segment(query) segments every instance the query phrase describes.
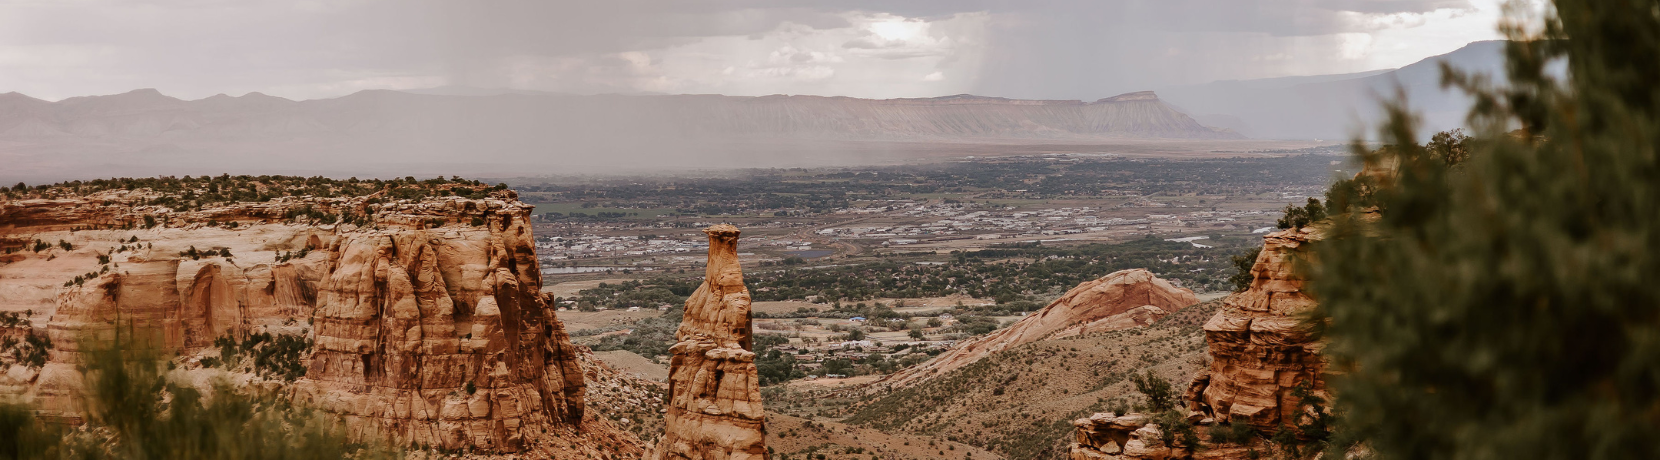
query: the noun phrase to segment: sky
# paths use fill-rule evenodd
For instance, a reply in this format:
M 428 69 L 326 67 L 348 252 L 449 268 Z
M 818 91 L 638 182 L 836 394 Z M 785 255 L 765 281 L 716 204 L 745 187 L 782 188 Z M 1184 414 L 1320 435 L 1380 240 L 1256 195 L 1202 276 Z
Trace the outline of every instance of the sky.
M 150 88 L 184 99 L 257 92 L 299 100 L 336 97 L 367 89 L 415 89 L 454 85 L 572 93 L 797 94 L 875 98 L 928 97 L 965 93 L 1016 98 L 1092 100 L 1128 92 L 1221 80 L 1355 72 L 1398 67 L 1481 40 L 1496 39 L 1501 0 L 607 0 L 603 1 L 277 0 L 0 0 L 0 93 L 13 91 L 48 100 Z

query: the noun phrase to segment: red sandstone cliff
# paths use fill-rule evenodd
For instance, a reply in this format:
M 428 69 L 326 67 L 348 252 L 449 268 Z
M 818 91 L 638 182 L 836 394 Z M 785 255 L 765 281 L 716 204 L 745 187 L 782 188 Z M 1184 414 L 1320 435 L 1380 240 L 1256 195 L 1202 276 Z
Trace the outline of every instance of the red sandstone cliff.
M 1314 227 L 1274 232 L 1264 237 L 1264 247 L 1251 271 L 1253 278 L 1250 288 L 1226 298 L 1221 310 L 1203 326 L 1212 359 L 1210 370 L 1199 373 L 1188 389 L 1190 409 L 1198 413 L 1196 417 L 1234 423 L 1249 423 L 1262 430 L 1271 431 L 1294 420 L 1300 410 L 1300 401 L 1290 393 L 1299 384 L 1307 385 L 1318 396 L 1325 398 L 1324 359 L 1318 354 L 1323 344 L 1316 341 L 1302 318 L 1318 304 L 1304 290 L 1306 281 L 1296 267 L 1314 254 L 1308 247 L 1321 239 Z
M 342 416 L 353 435 L 405 444 L 487 452 L 516 452 L 535 458 L 639 450 L 638 442 L 604 421 L 584 420 L 584 380 L 575 349 L 540 289 L 541 283 L 528 221 L 532 208 L 517 201 L 512 191 L 498 191 L 483 199 L 446 197 L 420 199 L 288 197 L 262 203 L 232 203 L 189 212 L 142 204 L 155 193 L 140 189 L 57 199 L 0 202 L 0 244 L 8 253 L 0 262 L 0 311 L 33 311 L 32 319 L 56 345 L 40 372 L 12 385 L 51 417 L 78 418 L 80 346 L 109 341 L 118 331 L 134 345 L 184 355 L 185 367 L 195 366 L 193 356 L 217 356 L 212 343 L 218 337 L 242 338 L 253 332 L 300 335 L 315 342 L 303 357 L 304 375 L 290 385 L 270 381 L 299 402 Z M 43 252 L 19 251 L 17 241 L 65 241 Z M 356 222 L 324 223 L 300 210 L 321 214 L 361 216 Z M 142 228 L 145 215 L 159 222 L 155 228 Z

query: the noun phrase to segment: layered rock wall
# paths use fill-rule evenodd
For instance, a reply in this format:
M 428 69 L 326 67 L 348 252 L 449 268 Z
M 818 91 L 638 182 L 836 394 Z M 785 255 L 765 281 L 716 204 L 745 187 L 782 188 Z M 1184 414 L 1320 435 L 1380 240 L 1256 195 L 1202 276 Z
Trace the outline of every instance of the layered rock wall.
M 669 349 L 672 355 L 669 382 L 669 401 L 665 418 L 665 434 L 650 456 L 655 460 L 739 460 L 768 458 L 765 443 L 765 420 L 753 350 L 749 292 L 743 281 L 736 248 L 740 231 L 731 225 L 717 225 L 704 230 L 710 240 L 709 259 L 704 283 L 687 300 L 682 322 L 676 334 L 677 343 Z
M 77 420 L 82 376 L 77 368 L 84 346 L 112 343 L 119 334 L 125 345 L 171 354 L 211 353 L 216 337 L 240 339 L 255 331 L 301 335 L 315 343 L 304 358 L 305 375 L 287 388 L 296 401 L 342 416 L 352 434 L 404 444 L 492 452 L 523 452 L 549 429 L 577 427 L 583 419 L 585 386 L 576 351 L 543 294 L 528 220 L 532 208 L 518 202 L 511 191 L 498 191 L 484 199 L 449 197 L 391 201 L 381 197 L 281 198 L 270 202 L 233 204 L 185 212 L 140 205 L 133 192 L 115 191 L 92 197 L 0 202 L 0 234 L 12 240 L 64 240 L 71 248 L 10 254 L 0 265 L 0 308 L 11 311 L 30 310 L 55 345 L 45 366 L 23 391 L 49 416 Z M 322 223 L 294 217 L 302 211 L 366 217 L 356 222 Z M 149 215 L 158 226 L 134 225 Z
M 1295 424 L 1302 407 L 1301 399 L 1293 394 L 1298 385 L 1306 386 L 1314 395 L 1325 398 L 1325 362 L 1319 353 L 1322 346 L 1304 323 L 1304 316 L 1317 305 L 1304 289 L 1307 282 L 1298 270 L 1298 264 L 1310 262 L 1310 246 L 1320 239 L 1319 231 L 1309 227 L 1281 231 L 1265 235 L 1263 248 L 1251 270 L 1253 281 L 1249 289 L 1226 297 L 1222 308 L 1203 327 L 1212 360 L 1210 367 L 1195 378 L 1187 391 L 1189 407 L 1196 419 L 1211 418 L 1219 422 L 1248 423 L 1265 432 L 1271 432 L 1286 424 Z

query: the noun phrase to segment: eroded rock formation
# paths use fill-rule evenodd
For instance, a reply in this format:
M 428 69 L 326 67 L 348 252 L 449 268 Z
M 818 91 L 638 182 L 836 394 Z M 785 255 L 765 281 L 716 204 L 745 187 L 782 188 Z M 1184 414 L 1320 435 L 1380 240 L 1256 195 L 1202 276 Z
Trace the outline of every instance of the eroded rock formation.
M 383 197 L 287 197 L 259 203 L 237 203 L 189 212 L 144 205 L 143 193 L 116 190 L 83 198 L 0 202 L 0 235 L 9 241 L 64 240 L 64 248 L 10 254 L 0 265 L 0 278 L 6 278 L 0 309 L 31 312 L 55 345 L 44 368 L 16 387 L 48 416 L 74 420 L 79 414 L 81 346 L 112 341 L 118 333 L 129 346 L 185 355 L 216 355 L 215 338 L 240 339 L 255 331 L 303 336 L 315 342 L 304 356 L 305 375 L 281 389 L 297 401 L 341 416 L 352 435 L 409 445 L 558 457 L 537 445 L 584 428 L 584 382 L 576 351 L 543 294 L 528 219 L 532 210 L 504 189 L 482 199 L 447 197 L 389 201 Z M 634 449 L 616 439 L 616 427 L 603 425 L 585 434 L 604 439 L 611 452 Z M 555 439 L 564 452 L 601 452 Z M 324 222 L 306 215 L 357 216 Z
M 1294 424 L 1302 408 L 1302 399 L 1292 394 L 1299 385 L 1306 386 L 1313 395 L 1325 398 L 1324 360 L 1319 353 L 1322 346 L 1303 323 L 1303 316 L 1317 305 L 1304 289 L 1305 280 L 1296 269 L 1297 264 L 1306 263 L 1313 253 L 1308 246 L 1320 239 L 1319 231 L 1310 227 L 1270 233 L 1264 237 L 1264 246 L 1251 270 L 1253 281 L 1249 289 L 1226 297 L 1221 308 L 1203 327 L 1213 363 L 1193 380 L 1186 393 L 1193 420 L 1208 418 L 1227 423 L 1248 423 L 1268 433 L 1285 424 Z
M 1264 237 L 1264 246 L 1251 270 L 1253 281 L 1248 289 L 1224 298 L 1222 308 L 1203 325 L 1211 362 L 1192 379 L 1182 399 L 1187 404 L 1189 422 L 1204 426 L 1219 423 L 1246 423 L 1263 433 L 1271 433 L 1284 425 L 1300 423 L 1299 417 L 1310 409 L 1296 391 L 1303 386 L 1315 397 L 1326 399 L 1324 372 L 1325 364 L 1319 353 L 1321 347 L 1304 324 L 1302 316 L 1317 304 L 1303 289 L 1306 282 L 1296 267 L 1313 255 L 1309 245 L 1321 239 L 1317 228 L 1308 227 L 1271 233 Z M 1100 413 L 1073 422 L 1076 436 L 1069 453 L 1070 460 L 1135 459 L 1248 459 L 1252 449 L 1246 446 L 1211 444 L 1203 433 L 1198 440 L 1205 448 L 1195 452 L 1167 444 L 1161 427 L 1142 414 L 1118 415 Z
M 1095 280 L 1082 283 L 1037 312 L 1026 316 L 1011 326 L 958 346 L 925 363 L 894 374 L 883 381 L 894 388 L 908 386 L 929 376 L 941 375 L 979 360 L 994 353 L 1020 345 L 1048 338 L 1071 336 L 1084 333 L 1110 331 L 1148 325 L 1168 314 L 1199 302 L 1189 289 L 1179 288 L 1143 269 L 1129 269 L 1114 272 Z
M 322 282 L 315 319 L 316 345 L 305 378 L 295 383 L 296 399 L 345 416 L 353 430 L 376 432 L 417 445 L 479 448 L 492 451 L 519 451 L 525 443 L 526 432 L 551 424 L 574 424 L 583 418 L 583 379 L 569 340 L 546 301 L 539 294 L 540 280 L 525 212 L 503 208 L 509 212 L 491 213 L 483 231 L 455 232 L 416 230 L 365 233 L 346 236 L 328 252 L 338 265 Z
M 1104 413 L 1099 413 L 1087 418 L 1075 420 L 1073 424 L 1076 428 L 1074 442 L 1070 445 L 1068 460 L 1164 460 L 1168 459 L 1231 460 L 1249 458 L 1246 449 L 1225 447 L 1202 450 L 1196 453 L 1186 448 L 1173 444 L 1166 438 L 1165 431 L 1156 423 L 1151 423 L 1148 416 L 1141 414 L 1128 414 L 1120 416 Z
M 711 241 L 705 281 L 688 299 L 681 324 L 676 334 L 677 343 L 670 348 L 672 356 L 669 383 L 669 399 L 665 421 L 665 435 L 657 444 L 650 458 L 657 460 L 733 460 L 764 459 L 768 457 L 764 443 L 766 430 L 757 369 L 754 363 L 749 291 L 744 285 L 736 248 L 740 231 L 731 225 L 717 225 L 704 230 Z

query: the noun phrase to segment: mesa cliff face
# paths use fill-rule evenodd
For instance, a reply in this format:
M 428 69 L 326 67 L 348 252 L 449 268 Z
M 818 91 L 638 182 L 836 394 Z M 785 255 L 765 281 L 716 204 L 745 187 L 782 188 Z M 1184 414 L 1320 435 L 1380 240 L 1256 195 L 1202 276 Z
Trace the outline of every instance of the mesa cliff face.
M 1096 280 L 1083 283 L 1069 291 L 1044 308 L 1023 318 L 1009 327 L 959 345 L 929 361 L 894 374 L 881 381 L 894 388 L 905 387 L 932 376 L 944 374 L 972 363 L 992 354 L 1023 344 L 1051 338 L 1067 337 L 1084 333 L 1111 331 L 1148 325 L 1169 314 L 1199 302 L 1189 289 L 1179 288 L 1143 269 L 1130 269 L 1111 273 Z
M 603 449 L 555 437 L 594 436 L 617 450 L 638 452 L 602 422 L 584 421 L 584 380 L 576 350 L 543 295 L 528 219 L 532 210 L 509 191 L 495 191 L 483 198 L 444 197 L 400 200 L 380 196 L 335 198 L 287 197 L 256 203 L 231 203 L 187 212 L 145 204 L 155 193 L 114 190 L 70 198 L 0 202 L 0 245 L 8 253 L 0 263 L 0 310 L 31 312 L 55 345 L 38 376 L 16 386 L 49 417 L 78 420 L 81 346 L 112 343 L 118 335 L 127 346 L 184 355 L 182 369 L 199 368 L 196 359 L 216 358 L 215 338 L 240 339 L 257 332 L 301 336 L 313 345 L 302 355 L 303 375 L 291 384 L 267 379 L 262 383 L 304 404 L 341 416 L 352 435 L 406 445 L 555 457 L 558 452 L 598 453 Z M 32 253 L 17 250 L 29 241 L 64 241 L 63 245 Z
M 677 343 L 669 349 L 672 355 L 669 382 L 669 401 L 665 418 L 665 434 L 649 458 L 656 460 L 740 460 L 768 458 L 765 442 L 765 417 L 752 342 L 753 334 L 750 315 L 750 295 L 743 282 L 736 247 L 740 231 L 731 225 L 716 225 L 704 230 L 711 242 L 704 283 L 687 300 L 682 322 L 676 333 Z
M 529 170 L 607 172 L 723 167 L 838 166 L 887 162 L 897 155 L 935 155 L 935 143 L 949 143 L 955 156 L 962 145 L 1109 143 L 1122 146 L 1124 141 L 1242 139 L 1236 132 L 1209 128 L 1146 92 L 1089 102 L 1077 100 L 1021 100 L 967 95 L 885 100 L 817 96 L 615 95 L 507 94 L 491 96 L 454 96 L 371 90 L 331 99 L 295 101 L 255 93 L 184 101 L 148 89 L 113 95 L 78 97 L 49 102 L 14 93 L 0 94 L 0 165 L 0 178 L 10 182 L 33 177 L 154 174 L 207 170 L 291 170 L 294 164 L 308 164 L 334 175 L 360 174 L 363 170 L 395 175 L 437 170 L 468 174 L 517 175 Z M 454 152 L 468 152 L 467 161 L 458 165 Z

